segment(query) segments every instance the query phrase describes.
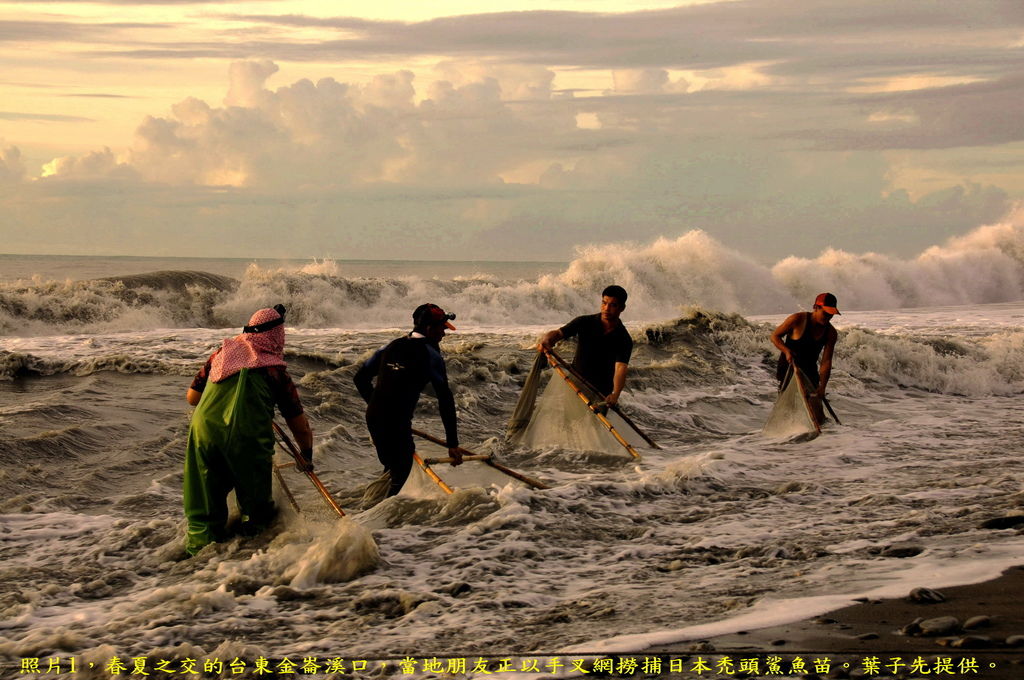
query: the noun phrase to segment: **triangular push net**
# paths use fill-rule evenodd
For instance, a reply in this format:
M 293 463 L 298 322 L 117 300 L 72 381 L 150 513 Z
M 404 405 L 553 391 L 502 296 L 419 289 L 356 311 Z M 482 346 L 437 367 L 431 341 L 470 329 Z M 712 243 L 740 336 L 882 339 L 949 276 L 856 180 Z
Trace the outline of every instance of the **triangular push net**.
M 475 488 L 503 487 L 509 484 L 538 489 L 550 488 L 542 482 L 507 467 L 497 461 L 490 455 L 472 455 L 464 456 L 463 462 L 457 466 L 450 465 L 450 457 L 434 458 L 426 456 L 424 450 L 419 450 L 414 457 L 414 463 L 410 476 L 402 490 L 402 494 L 414 496 L 435 496 L 439 493 L 448 495 L 458 489 Z M 414 429 L 414 435 L 445 448 L 445 442 L 428 434 Z
M 776 438 L 789 438 L 799 436 L 815 436 L 820 433 L 820 426 L 808 397 L 810 384 L 805 374 L 798 368 L 790 368 L 767 421 L 761 432 L 766 436 Z
M 541 352 L 538 356 L 525 383 L 515 410 L 509 423 L 506 439 L 510 444 L 532 449 L 559 447 L 572 450 L 591 451 L 639 458 L 638 449 L 656 446 L 628 419 L 613 409 L 600 409 L 604 398 L 556 354 Z M 553 369 L 545 385 L 542 371 L 549 364 Z
M 458 466 L 452 466 L 447 463 L 432 463 L 429 458 L 424 458 L 421 453 L 400 493 L 407 496 L 420 497 L 435 497 L 449 494 L 459 489 L 501 487 L 510 484 L 527 487 L 531 485 L 505 474 L 483 461 L 467 461 Z

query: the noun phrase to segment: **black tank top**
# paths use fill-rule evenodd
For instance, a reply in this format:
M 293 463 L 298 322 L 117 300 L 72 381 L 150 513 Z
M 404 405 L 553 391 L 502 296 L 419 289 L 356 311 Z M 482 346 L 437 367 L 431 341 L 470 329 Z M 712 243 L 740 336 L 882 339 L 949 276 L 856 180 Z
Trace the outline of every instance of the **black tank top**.
M 796 364 L 816 386 L 818 382 L 818 359 L 827 341 L 828 335 L 827 328 L 820 338 L 814 338 L 808 329 L 811 319 L 811 313 L 805 313 L 803 328 L 800 336 L 797 340 L 788 335 L 784 341 L 785 346 L 792 352 Z M 780 354 L 777 370 L 777 377 L 780 382 L 785 378 L 789 365 L 784 354 Z

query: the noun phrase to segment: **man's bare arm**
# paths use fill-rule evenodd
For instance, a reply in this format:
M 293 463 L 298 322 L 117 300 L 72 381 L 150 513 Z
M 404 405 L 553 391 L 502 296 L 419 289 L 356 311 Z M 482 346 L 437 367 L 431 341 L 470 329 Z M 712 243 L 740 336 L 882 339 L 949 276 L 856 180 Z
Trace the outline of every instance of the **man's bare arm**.
M 296 441 L 296 443 L 301 450 L 311 449 L 313 444 L 312 432 L 306 415 L 303 413 L 287 420 L 286 422 Z
M 782 353 L 791 364 L 793 361 L 793 356 L 791 351 L 785 344 L 783 338 L 791 334 L 794 329 L 796 324 L 800 317 L 800 312 L 791 315 L 775 329 L 771 336 L 771 341 Z
M 615 365 L 613 380 L 613 390 L 611 394 L 607 395 L 606 401 L 609 405 L 613 405 L 617 404 L 622 391 L 625 385 L 628 372 L 628 364 L 621 362 L 616 362 Z
M 540 339 L 537 346 L 538 350 L 549 350 L 556 344 L 564 338 L 564 335 L 560 329 L 556 329 L 544 334 Z

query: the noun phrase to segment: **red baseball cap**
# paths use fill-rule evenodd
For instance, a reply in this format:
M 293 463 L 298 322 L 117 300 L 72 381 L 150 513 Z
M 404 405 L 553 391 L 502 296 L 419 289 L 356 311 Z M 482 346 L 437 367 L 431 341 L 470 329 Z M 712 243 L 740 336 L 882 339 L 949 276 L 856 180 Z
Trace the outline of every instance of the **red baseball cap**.
M 814 305 L 822 307 L 826 312 L 833 315 L 837 315 L 841 314 L 836 307 L 837 303 L 836 297 L 831 293 L 820 293 L 815 300 Z

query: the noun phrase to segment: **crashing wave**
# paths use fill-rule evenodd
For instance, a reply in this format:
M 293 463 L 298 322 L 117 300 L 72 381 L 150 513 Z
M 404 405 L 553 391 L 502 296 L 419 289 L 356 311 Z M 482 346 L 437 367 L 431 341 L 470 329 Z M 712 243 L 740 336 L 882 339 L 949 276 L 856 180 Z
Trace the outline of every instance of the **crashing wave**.
M 343 264 L 325 259 L 297 268 L 264 268 L 252 263 L 239 281 L 201 271 L 165 271 L 84 281 L 35 281 L 0 284 L 0 334 L 41 334 L 198 327 L 216 328 L 241 326 L 254 309 L 281 303 L 288 307 L 290 325 L 308 328 L 376 329 L 409 326 L 411 308 L 430 300 L 458 313 L 461 326 L 468 330 L 561 324 L 573 316 L 596 311 L 600 289 L 613 282 L 622 285 L 631 293 L 624 318 L 629 324 L 657 322 L 678 317 L 681 310 L 694 305 L 714 311 L 748 314 L 776 314 L 806 308 L 818 291 L 835 291 L 844 310 L 995 303 L 1024 298 L 1024 214 L 1022 210 L 1000 224 L 985 226 L 906 260 L 873 253 L 853 254 L 831 249 L 814 259 L 789 257 L 770 267 L 728 248 L 700 230 L 642 245 L 620 243 L 582 248 L 562 273 L 544 275 L 532 280 L 503 280 L 487 275 L 466 276 L 453 271 L 451 278 L 414 276 L 346 277 Z

